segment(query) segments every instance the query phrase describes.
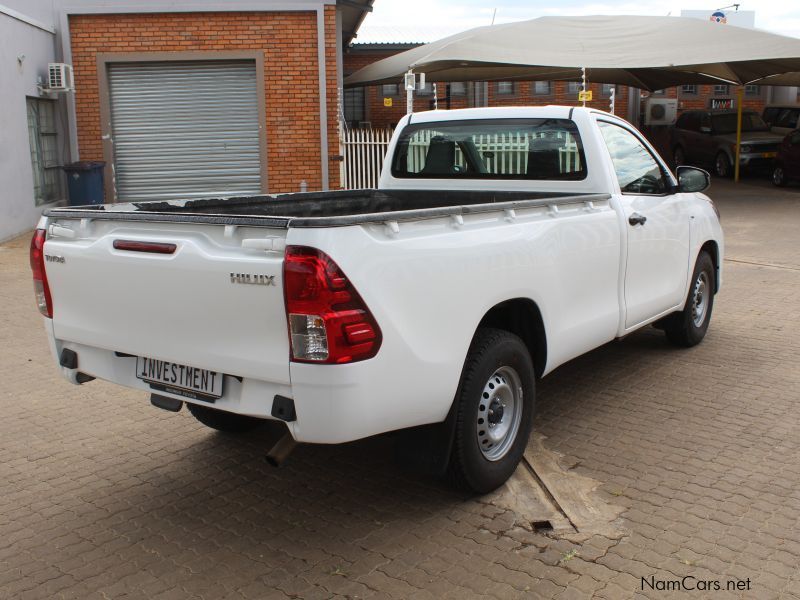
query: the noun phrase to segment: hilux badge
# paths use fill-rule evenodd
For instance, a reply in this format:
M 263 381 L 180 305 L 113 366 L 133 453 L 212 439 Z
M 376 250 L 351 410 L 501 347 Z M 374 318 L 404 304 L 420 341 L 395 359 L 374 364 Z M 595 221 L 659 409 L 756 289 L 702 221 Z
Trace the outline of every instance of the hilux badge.
M 232 284 L 245 284 L 254 285 L 275 286 L 274 275 L 246 274 L 248 273 L 230 273 L 230 279 Z

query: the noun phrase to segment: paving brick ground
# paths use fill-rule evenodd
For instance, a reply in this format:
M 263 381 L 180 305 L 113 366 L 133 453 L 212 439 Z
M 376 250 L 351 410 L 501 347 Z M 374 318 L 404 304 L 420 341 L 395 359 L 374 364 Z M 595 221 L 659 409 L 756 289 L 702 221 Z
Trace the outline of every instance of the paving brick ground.
M 603 482 L 599 492 L 609 502 L 626 507 L 621 517 L 627 534 L 618 540 L 595 536 L 580 544 L 535 533 L 511 511 L 453 492 L 392 462 L 390 440 L 378 439 L 332 448 L 300 447 L 288 467 L 276 471 L 265 464 L 263 434 L 236 439 L 216 434 L 196 423 L 185 410 L 175 416 L 149 406 L 146 396 L 98 381 L 76 388 L 61 380 L 52 364 L 33 302 L 25 238 L 0 246 L 0 598 L 326 598 L 334 596 L 389 598 L 668 598 L 800 598 L 800 415 L 800 252 L 800 188 L 779 191 L 751 180 L 734 191 L 731 183 L 716 183 L 712 191 L 723 214 L 729 249 L 724 293 L 719 296 L 707 341 L 693 350 L 670 349 L 659 332 L 649 329 L 604 347 L 561 368 L 541 383 L 536 425 L 549 448 L 562 453 L 574 471 Z M 689 575 L 701 581 L 749 580 L 749 591 L 642 591 L 642 577 L 662 583 Z

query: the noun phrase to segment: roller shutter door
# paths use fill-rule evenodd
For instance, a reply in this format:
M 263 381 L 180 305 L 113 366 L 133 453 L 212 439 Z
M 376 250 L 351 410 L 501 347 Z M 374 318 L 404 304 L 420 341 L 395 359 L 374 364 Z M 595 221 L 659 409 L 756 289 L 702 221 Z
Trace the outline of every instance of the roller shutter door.
M 109 65 L 109 79 L 116 195 L 119 201 L 163 200 L 258 193 L 261 189 L 257 80 L 254 61 L 194 61 L 190 62 L 163 62 L 119 63 Z

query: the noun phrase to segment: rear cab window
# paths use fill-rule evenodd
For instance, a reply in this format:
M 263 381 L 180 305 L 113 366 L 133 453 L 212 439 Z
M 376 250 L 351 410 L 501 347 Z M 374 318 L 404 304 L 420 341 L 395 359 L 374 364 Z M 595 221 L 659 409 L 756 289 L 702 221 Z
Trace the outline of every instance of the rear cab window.
M 391 171 L 394 178 L 445 179 L 563 180 L 572 181 L 585 179 L 587 175 L 583 145 L 576 124 L 570 119 L 482 119 L 422 123 L 407 125 L 399 137 L 391 164 Z

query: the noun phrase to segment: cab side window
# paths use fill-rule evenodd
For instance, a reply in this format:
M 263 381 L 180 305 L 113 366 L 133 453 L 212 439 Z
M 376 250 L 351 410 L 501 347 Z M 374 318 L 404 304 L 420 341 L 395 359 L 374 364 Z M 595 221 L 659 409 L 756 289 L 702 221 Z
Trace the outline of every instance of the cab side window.
M 700 123 L 699 122 L 699 117 L 698 113 L 694 112 L 684 112 L 679 118 L 676 124 L 678 128 L 690 131 L 698 131 Z
M 777 127 L 794 128 L 798 126 L 798 117 L 800 114 L 800 109 L 786 108 L 781 111 L 777 116 L 775 120 L 772 124 Z
M 669 186 L 661 167 L 647 148 L 631 133 L 624 128 L 615 124 L 603 121 L 598 121 L 598 125 L 609 152 L 622 193 L 639 194 L 663 194 L 668 191 Z

